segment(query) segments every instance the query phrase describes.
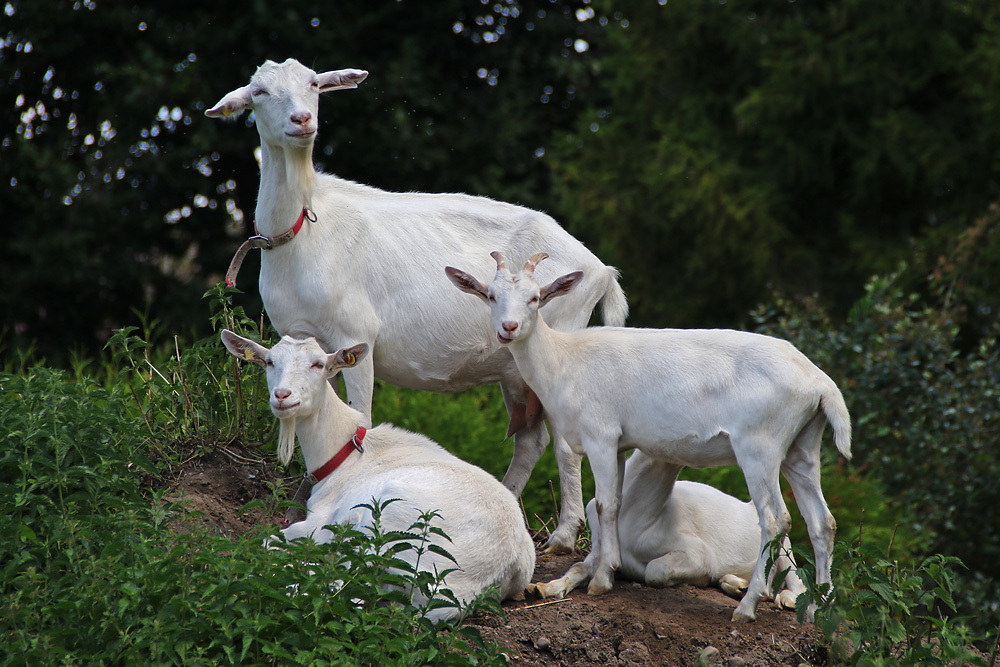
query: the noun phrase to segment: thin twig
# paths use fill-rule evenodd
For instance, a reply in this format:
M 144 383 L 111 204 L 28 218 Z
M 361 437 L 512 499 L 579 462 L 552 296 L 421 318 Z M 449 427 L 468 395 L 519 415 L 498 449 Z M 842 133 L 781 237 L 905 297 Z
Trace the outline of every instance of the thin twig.
M 530 525 L 529 518 L 527 514 L 523 499 L 523 496 L 518 496 L 518 499 L 524 521 L 526 526 Z
M 571 601 L 571 598 L 561 598 L 557 599 L 548 601 L 534 604 L 518 608 L 516 610 L 524 610 L 531 609 L 543 606 L 566 602 Z
M 997 663 L 998 655 L 1000 652 L 1000 625 L 998 625 L 997 639 L 996 639 L 992 653 L 989 667 L 995 667 Z

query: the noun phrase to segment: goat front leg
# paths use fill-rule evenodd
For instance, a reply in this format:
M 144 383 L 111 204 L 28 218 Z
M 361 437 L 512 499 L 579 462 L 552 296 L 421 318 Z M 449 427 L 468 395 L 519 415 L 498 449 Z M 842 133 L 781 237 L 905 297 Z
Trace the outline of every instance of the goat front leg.
M 773 569 L 779 574 L 785 571 L 784 580 L 774 598 L 775 605 L 781 608 L 794 610 L 798 596 L 805 591 L 805 587 L 798 577 L 789 539 L 785 537 L 782 542 L 778 555 L 774 563 Z
M 596 512 L 596 501 L 591 500 L 586 509 L 586 513 L 591 529 L 591 551 L 584 561 L 576 563 L 560 578 L 548 582 L 530 583 L 527 588 L 528 593 L 544 598 L 552 597 L 557 598 L 562 598 L 571 591 L 589 581 L 592 575 L 595 564 L 599 559 L 599 555 L 601 551 L 602 537 L 600 526 Z
M 599 595 L 610 591 L 613 586 L 614 574 L 621 562 L 620 547 L 617 525 L 621 502 L 621 494 L 624 475 L 624 455 L 618 452 L 616 439 L 611 441 L 584 443 L 584 449 L 587 453 L 595 480 L 595 504 L 596 514 L 602 539 L 588 588 L 588 595 Z
M 577 537 L 584 525 L 584 512 L 581 477 L 582 454 L 573 450 L 564 438 L 554 431 L 554 446 L 558 469 L 561 501 L 559 520 L 556 530 L 550 535 L 545 548 L 545 553 L 572 553 L 575 549 Z
M 527 587 L 527 593 L 542 598 L 564 598 L 568 593 L 589 580 L 592 574 L 593 561 L 589 555 L 584 561 L 573 564 L 563 577 L 547 582 L 530 583 Z
M 517 430 L 514 434 L 514 450 L 511 462 L 502 480 L 503 485 L 511 491 L 515 496 L 519 496 L 523 490 L 535 465 L 542 455 L 549 441 L 549 432 L 542 421 L 533 426 L 527 426 L 525 421 L 525 427 Z M 520 410 L 523 419 L 524 404 L 510 387 L 501 382 L 501 390 L 505 405 L 513 420 L 516 412 Z

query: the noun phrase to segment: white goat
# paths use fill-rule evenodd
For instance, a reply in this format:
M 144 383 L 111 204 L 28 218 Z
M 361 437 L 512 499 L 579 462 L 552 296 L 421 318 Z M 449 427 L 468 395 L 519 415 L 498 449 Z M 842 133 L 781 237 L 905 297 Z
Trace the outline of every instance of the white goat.
M 372 526 L 372 514 L 360 504 L 397 499 L 384 510 L 381 520 L 384 531 L 407 531 L 423 510 L 440 513 L 433 523 L 444 531 L 450 542 L 432 534 L 431 542 L 447 550 L 461 568 L 447 574 L 443 582 L 464 604 L 491 586 L 497 586 L 502 600 L 522 594 L 534 571 L 535 551 L 516 500 L 492 475 L 452 455 L 426 437 L 385 424 L 365 431 L 366 416 L 344 404 L 328 381 L 341 370 L 358 364 L 368 352 L 364 343 L 327 355 L 314 339 L 296 340 L 286 337 L 270 349 L 226 330 L 220 336 L 231 354 L 266 368 L 271 410 L 280 420 L 279 457 L 286 465 L 292 456 L 297 435 L 308 470 L 317 480 L 307 504 L 307 518 L 281 531 L 288 540 L 309 536 L 319 543 L 329 542 L 333 534 L 324 526 L 345 523 L 361 529 Z M 455 567 L 453 563 L 435 552 L 422 553 L 418 569 L 433 572 Z M 435 621 L 456 616 L 457 609 L 433 609 L 427 616 Z M 411 551 L 399 555 L 413 564 L 415 557 Z
M 817 583 L 829 582 L 835 523 L 821 491 L 819 450 L 826 419 L 832 423 L 836 448 L 850 458 L 850 416 L 836 384 L 790 343 L 762 335 L 726 330 L 663 330 L 598 327 L 563 333 L 548 327 L 538 311 L 541 306 L 571 290 L 581 279 L 579 271 L 565 275 L 540 288 L 533 276 L 536 263 L 547 257 L 543 252 L 532 257 L 517 275 L 510 274 L 500 253 L 493 253 L 498 268 L 489 288 L 467 273 L 450 267 L 445 271 L 457 287 L 488 302 L 497 339 L 509 347 L 526 382 L 537 393 L 555 430 L 561 434 L 578 456 L 587 455 L 596 481 L 596 512 L 602 536 L 601 548 L 595 557 L 588 593 L 599 594 L 608 591 L 621 560 L 617 524 L 623 480 L 624 452 L 636 448 L 677 465 L 704 467 L 739 463 L 759 516 L 761 548 L 747 592 L 734 611 L 734 621 L 753 620 L 758 601 L 769 594 L 770 584 L 765 578 L 766 544 L 789 528 L 790 518 L 779 488 L 779 471 L 788 480 L 808 527 L 815 554 Z
M 615 268 L 605 265 L 546 214 L 518 206 L 463 194 L 393 193 L 315 172 L 311 154 L 318 129 L 318 100 L 321 92 L 357 87 L 368 72 L 350 69 L 318 73 L 289 58 L 283 64 L 267 61 L 256 71 L 249 84 L 227 94 L 205 114 L 210 117 L 234 117 L 252 108 L 261 141 L 261 178 L 255 221 L 259 236 L 251 240 L 252 247 L 263 247 L 258 289 L 269 317 L 279 334 L 301 338 L 313 336 L 328 352 L 361 340 L 372 345 L 372 354 L 344 375 L 349 402 L 370 420 L 374 376 L 407 388 L 452 392 L 499 381 L 511 421 L 509 434 L 514 434 L 514 455 L 502 483 L 519 496 L 549 439 L 537 401 L 530 395 L 509 353 L 486 333 L 489 316 L 452 291 L 445 280 L 429 283 L 416 277 L 439 272 L 448 263 L 486 271 L 491 265 L 486 254 L 495 247 L 524 262 L 539 245 L 551 249 L 551 278 L 575 267 L 585 274 L 575 295 L 544 310 L 551 325 L 566 330 L 584 328 L 599 300 L 606 324 L 623 325 L 628 308 Z M 572 550 L 584 517 L 582 491 L 561 473 L 562 508 L 559 526 L 548 542 L 551 550 Z M 571 471 L 573 455 L 555 432 L 554 447 L 561 471 Z
M 761 539 L 757 513 L 752 502 L 743 502 L 709 485 L 690 481 L 675 481 L 681 466 L 636 451 L 626 460 L 618 529 L 621 557 L 620 575 L 656 587 L 665 587 L 683 584 L 705 587 L 715 585 L 738 600 L 744 595 L 758 558 Z M 591 532 L 591 553 L 584 562 L 575 564 L 563 577 L 548 583 L 529 584 L 528 590 L 545 597 L 560 597 L 589 580 L 601 549 L 603 537 L 595 500 L 591 500 L 586 509 Z M 794 609 L 796 597 L 806 589 L 798 578 L 787 536 L 774 562 L 777 573 L 786 571 L 783 588 L 775 597 L 776 606 Z

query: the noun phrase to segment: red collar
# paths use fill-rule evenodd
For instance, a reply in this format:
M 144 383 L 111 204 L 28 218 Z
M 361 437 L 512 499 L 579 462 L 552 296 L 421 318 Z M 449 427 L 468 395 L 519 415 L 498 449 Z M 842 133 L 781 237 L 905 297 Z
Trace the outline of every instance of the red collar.
M 314 223 L 317 217 L 304 205 L 298 219 L 292 227 L 279 235 L 272 237 L 263 236 L 258 233 L 243 243 L 234 257 L 226 274 L 225 279 L 227 286 L 231 287 L 235 286 L 236 277 L 244 258 L 249 251 L 254 248 L 269 250 L 285 244 L 292 240 L 299 232 L 307 219 Z M 256 223 L 254 223 L 255 232 L 257 232 Z
M 351 453 L 353 451 L 363 452 L 362 442 L 366 434 L 366 428 L 360 425 L 350 440 L 329 460 L 317 469 L 309 473 L 306 477 L 315 484 L 321 481 L 335 471 Z
M 304 205 L 297 220 L 290 229 L 274 237 L 261 237 L 270 241 L 273 246 L 277 246 L 287 242 L 299 232 L 305 220 L 315 221 L 315 215 Z M 254 229 L 258 236 L 261 236 L 256 226 L 256 222 L 254 219 Z

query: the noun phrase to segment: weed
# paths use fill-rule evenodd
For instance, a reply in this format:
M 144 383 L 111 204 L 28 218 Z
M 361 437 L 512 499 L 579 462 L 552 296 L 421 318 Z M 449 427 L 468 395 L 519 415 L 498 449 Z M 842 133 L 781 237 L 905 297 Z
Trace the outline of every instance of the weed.
M 800 577 L 808 590 L 796 602 L 800 622 L 808 605 L 816 603 L 815 624 L 832 664 L 856 667 L 929 667 L 962 664 L 987 665 L 986 661 L 970 647 L 989 638 L 972 634 L 965 619 L 957 615 L 955 602 L 956 568 L 964 567 L 959 559 L 942 555 L 932 555 L 915 564 L 904 565 L 873 545 L 859 544 L 852 547 L 840 541 L 834 551 L 833 585 L 816 585 L 813 578 L 814 566 L 808 553 L 796 549 Z

